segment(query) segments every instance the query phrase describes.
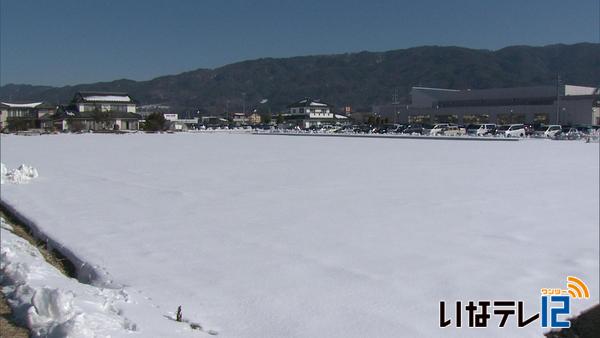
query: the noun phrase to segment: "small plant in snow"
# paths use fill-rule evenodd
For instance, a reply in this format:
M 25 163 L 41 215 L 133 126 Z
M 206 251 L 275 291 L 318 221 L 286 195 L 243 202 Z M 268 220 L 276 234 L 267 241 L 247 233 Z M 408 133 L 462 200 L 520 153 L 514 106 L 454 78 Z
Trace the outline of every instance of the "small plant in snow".
M 176 321 L 181 322 L 182 320 L 182 313 L 181 306 L 178 306 L 177 312 L 176 315 Z

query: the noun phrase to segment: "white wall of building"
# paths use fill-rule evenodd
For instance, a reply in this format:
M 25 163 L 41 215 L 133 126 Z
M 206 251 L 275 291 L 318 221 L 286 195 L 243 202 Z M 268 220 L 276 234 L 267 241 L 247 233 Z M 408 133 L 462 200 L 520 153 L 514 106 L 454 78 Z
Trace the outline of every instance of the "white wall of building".
M 173 121 L 171 122 L 178 120 L 178 114 L 166 113 L 164 114 L 163 115 L 166 121 Z
M 576 86 L 572 85 L 565 85 L 565 94 L 566 96 L 575 95 L 592 95 L 599 89 L 592 87 Z

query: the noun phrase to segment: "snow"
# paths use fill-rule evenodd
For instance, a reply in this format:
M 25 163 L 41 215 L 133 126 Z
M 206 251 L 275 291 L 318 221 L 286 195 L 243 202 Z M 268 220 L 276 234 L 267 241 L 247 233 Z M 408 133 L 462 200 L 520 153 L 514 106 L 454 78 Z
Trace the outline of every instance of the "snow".
M 21 184 L 29 182 L 29 181 L 38 177 L 38 173 L 37 169 L 27 165 L 21 164 L 17 169 L 8 170 L 4 163 L 1 163 L 0 178 L 0 184 L 12 183 L 13 184 Z
M 117 102 L 131 102 L 131 98 L 128 96 L 108 95 L 95 95 L 91 96 L 86 96 L 84 97 L 86 101 L 98 101 Z
M 47 281 L 34 287 L 60 290 L 43 294 L 42 303 L 71 304 L 57 307 L 38 306 L 41 318 L 59 318 L 54 325 L 71 321 L 71 329 L 109 332 L 114 338 L 138 333 L 142 336 L 207 335 L 210 330 L 222 337 L 347 337 L 434 336 L 479 337 L 482 329 L 439 328 L 439 300 L 524 300 L 526 314 L 538 313 L 540 287 L 564 287 L 567 274 L 577 276 L 587 282 L 592 298 L 571 302 L 574 315 L 599 302 L 598 220 L 598 145 L 575 141 L 524 140 L 519 142 L 464 142 L 432 140 L 255 136 L 244 134 L 205 133 L 175 134 L 1 136 L 2 161 L 9 167 L 28 162 L 44 174 L 26 185 L 2 184 L 2 201 L 21 212 L 53 245 L 85 267 L 89 284 L 62 287 Z M 539 337 L 543 330 L 537 322 L 519 330 L 512 316 L 504 329 L 487 328 L 486 337 Z M 85 300 L 101 289 L 109 309 L 99 309 L 91 302 L 94 313 L 111 319 L 72 323 Z M 203 333 L 170 319 L 181 304 L 185 321 L 202 326 Z M 12 277 L 17 281 L 33 279 L 23 270 Z M 79 286 L 97 290 L 80 294 Z M 2 248 L 6 247 L 3 229 Z
M 2 226 L 1 233 L 2 242 L 0 267 L 2 272 L 1 281 L 5 292 L 20 316 L 36 336 L 65 337 L 80 337 L 105 336 L 120 332 L 124 333 L 135 329 L 127 319 L 120 316 L 118 312 L 111 304 L 123 300 L 123 294 L 115 290 L 101 290 L 88 285 L 82 284 L 61 274 L 58 270 L 46 263 L 43 257 L 37 249 L 25 240 L 17 236 L 11 232 L 12 228 L 1 219 Z
M 26 103 L 20 104 L 14 103 L 0 102 L 1 103 L 7 106 L 15 108 L 34 108 L 42 104 L 43 102 Z
M 0 163 L 0 184 L 5 184 L 6 174 L 7 176 L 8 170 L 4 163 Z
M 0 282 L 11 306 L 20 320 L 31 329 L 34 336 L 51 337 L 125 337 L 137 332 L 136 324 L 122 314 L 122 309 L 131 306 L 140 306 L 138 301 L 132 301 L 126 290 L 101 288 L 81 283 L 64 275 L 46 262 L 39 250 L 24 239 L 12 233 L 13 227 L 0 218 L 1 255 L 0 268 Z M 184 337 L 193 336 L 191 329 L 180 324 L 166 323 L 167 325 L 156 328 L 155 332 L 157 336 L 169 336 L 175 333 Z M 161 317 L 161 313 L 142 299 L 142 313 L 150 318 Z

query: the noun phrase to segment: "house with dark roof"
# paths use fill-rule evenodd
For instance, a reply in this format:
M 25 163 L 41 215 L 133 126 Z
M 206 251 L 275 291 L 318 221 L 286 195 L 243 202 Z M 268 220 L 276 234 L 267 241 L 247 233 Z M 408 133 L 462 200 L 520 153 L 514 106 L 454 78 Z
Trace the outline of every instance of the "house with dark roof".
M 326 124 L 338 124 L 341 122 L 345 122 L 349 119 L 345 116 L 334 113 L 330 104 L 317 100 L 309 98 L 304 98 L 287 106 L 289 113 L 282 116 L 287 124 L 295 124 L 303 128 L 309 128 L 314 126 L 318 126 Z
M 68 131 L 91 130 L 95 131 L 108 130 L 138 130 L 141 116 L 136 113 L 137 102 L 128 93 L 102 92 L 77 92 L 70 104 L 65 106 L 60 106 L 55 114 L 45 119 L 44 126 L 48 128 L 54 128 L 59 130 Z
M 22 102 L 18 103 L 14 102 L 0 102 L 0 130 L 7 128 L 18 130 L 21 130 L 35 128 L 40 128 L 42 123 L 42 119 L 49 115 L 53 114 L 56 110 L 56 106 L 45 102 Z
M 117 112 L 136 113 L 137 102 L 127 93 L 113 92 L 92 92 L 80 91 L 82 92 L 77 92 L 71 102 L 79 112 L 100 111 L 109 112 L 107 111 Z

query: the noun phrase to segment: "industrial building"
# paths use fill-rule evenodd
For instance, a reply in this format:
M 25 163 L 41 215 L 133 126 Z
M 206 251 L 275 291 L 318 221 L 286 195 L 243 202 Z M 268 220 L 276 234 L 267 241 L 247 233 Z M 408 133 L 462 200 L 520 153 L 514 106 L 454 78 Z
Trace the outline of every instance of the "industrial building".
M 394 119 L 399 123 L 454 123 L 463 124 L 488 122 L 501 124 L 520 123 L 576 125 L 600 125 L 600 88 L 566 85 L 560 86 L 544 86 L 464 90 L 418 87 L 413 87 L 410 94 L 410 103 L 403 105 L 399 104 L 379 107 L 380 111 L 374 110 L 382 115 L 396 115 Z

